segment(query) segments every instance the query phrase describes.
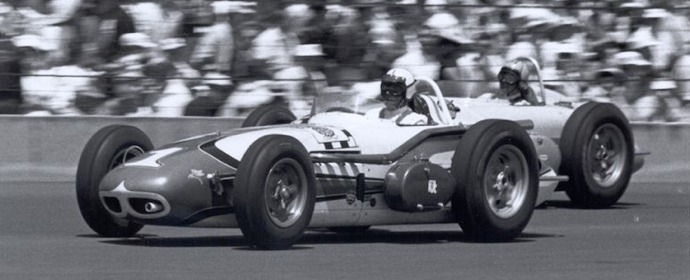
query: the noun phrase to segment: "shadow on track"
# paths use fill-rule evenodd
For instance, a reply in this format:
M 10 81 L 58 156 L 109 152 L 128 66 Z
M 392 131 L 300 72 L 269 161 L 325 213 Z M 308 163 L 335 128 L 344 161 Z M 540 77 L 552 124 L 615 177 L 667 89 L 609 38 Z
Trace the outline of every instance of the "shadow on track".
M 423 244 L 453 243 L 457 242 L 464 243 L 476 243 L 464 235 L 460 230 L 456 231 L 408 231 L 400 232 L 381 229 L 372 229 L 359 233 L 334 233 L 324 229 L 314 229 L 306 232 L 300 241 L 290 249 L 312 249 L 306 245 L 329 244 L 357 244 L 380 243 L 416 245 Z M 110 244 L 132 246 L 158 247 L 234 247 L 239 250 L 254 250 L 242 236 L 215 236 L 193 237 L 179 237 L 169 238 L 152 235 L 138 235 L 130 238 L 103 240 L 99 242 Z M 537 239 L 544 238 L 563 237 L 562 236 L 531 233 L 524 233 L 510 243 L 533 242 Z M 98 236 L 85 235 L 79 237 L 93 238 Z
M 541 204 L 535 209 L 545 209 L 552 208 L 565 209 L 588 210 L 593 210 L 600 211 L 603 209 L 588 209 L 579 207 L 568 200 L 548 200 Z M 631 207 L 646 205 L 639 203 L 623 203 L 619 202 L 606 209 L 611 210 L 623 210 L 633 208 Z

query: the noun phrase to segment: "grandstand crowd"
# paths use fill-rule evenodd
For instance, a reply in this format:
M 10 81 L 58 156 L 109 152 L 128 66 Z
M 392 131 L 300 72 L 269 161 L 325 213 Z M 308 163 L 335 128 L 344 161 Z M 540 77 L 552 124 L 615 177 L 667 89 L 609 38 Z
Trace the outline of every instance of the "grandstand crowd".
M 314 94 L 325 92 L 377 91 L 380 78 L 389 68 L 400 67 L 438 81 L 446 95 L 472 97 L 497 90 L 496 73 L 506 62 L 521 56 L 534 57 L 539 63 L 545 86 L 575 100 L 595 100 L 613 102 L 633 121 L 690 122 L 690 5 L 682 0 L 613 0 L 591 1 L 559 0 L 287 0 L 283 1 L 135 0 L 0 0 L 0 114 L 45 115 L 200 116 L 243 116 L 260 104 L 281 103 L 298 112 L 307 110 Z

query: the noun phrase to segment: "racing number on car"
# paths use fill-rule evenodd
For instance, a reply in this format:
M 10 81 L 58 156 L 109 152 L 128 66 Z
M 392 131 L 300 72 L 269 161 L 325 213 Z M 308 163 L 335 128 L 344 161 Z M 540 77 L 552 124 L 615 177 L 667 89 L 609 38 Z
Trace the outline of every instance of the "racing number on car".
M 431 194 L 436 194 L 437 192 L 437 184 L 436 180 L 429 180 L 428 183 L 428 192 Z

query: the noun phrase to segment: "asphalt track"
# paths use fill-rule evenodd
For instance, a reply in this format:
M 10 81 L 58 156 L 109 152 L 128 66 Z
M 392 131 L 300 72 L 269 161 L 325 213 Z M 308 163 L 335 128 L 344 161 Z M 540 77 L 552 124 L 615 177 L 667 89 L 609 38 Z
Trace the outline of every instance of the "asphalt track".
M 470 243 L 455 224 L 375 227 L 365 234 L 346 235 L 320 231 L 309 231 L 293 249 L 284 251 L 257 251 L 248 247 L 238 229 L 199 229 L 160 227 L 145 227 L 136 238 L 108 239 L 95 236 L 80 218 L 72 183 L 0 183 L 0 279 L 579 279 L 690 279 L 690 183 L 633 183 L 619 203 L 609 210 L 585 210 L 572 208 L 564 195 L 556 195 L 545 208 L 537 209 L 523 235 L 512 243 L 488 244 Z

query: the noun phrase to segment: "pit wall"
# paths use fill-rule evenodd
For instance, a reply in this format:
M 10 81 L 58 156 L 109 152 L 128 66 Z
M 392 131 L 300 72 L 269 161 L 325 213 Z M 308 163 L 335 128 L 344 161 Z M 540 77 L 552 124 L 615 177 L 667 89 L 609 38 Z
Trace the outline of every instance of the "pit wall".
M 181 139 L 200 134 L 240 127 L 243 118 L 177 118 L 69 117 L 54 116 L 48 117 L 0 116 L 0 183 L 33 181 L 42 182 L 69 182 L 74 181 L 77 165 L 82 149 L 90 137 L 102 127 L 113 124 L 124 124 L 136 126 L 146 132 L 156 147 Z M 634 182 L 690 182 L 690 124 L 632 123 L 637 145 L 652 153 L 646 157 L 645 167 L 633 176 Z

